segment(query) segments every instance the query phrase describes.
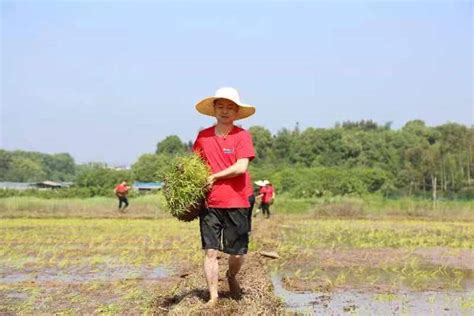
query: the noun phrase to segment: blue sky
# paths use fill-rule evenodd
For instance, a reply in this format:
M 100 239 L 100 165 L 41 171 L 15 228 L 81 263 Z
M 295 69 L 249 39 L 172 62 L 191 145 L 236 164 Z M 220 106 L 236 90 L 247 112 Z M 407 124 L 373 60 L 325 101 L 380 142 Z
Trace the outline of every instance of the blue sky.
M 184 141 L 193 140 L 198 130 L 213 123 L 212 118 L 199 115 L 194 109 L 195 103 L 225 85 L 240 89 L 242 101 L 256 105 L 257 115 L 238 123 L 243 126 L 262 125 L 275 133 L 282 128 L 293 128 L 298 121 L 301 127 L 333 127 L 335 123 L 350 120 L 372 119 L 380 123 L 393 122 L 392 127 L 398 129 L 410 120 L 421 119 L 431 126 L 451 122 L 473 125 L 473 4 L 468 1 L 245 1 L 232 2 L 214 1 L 147 1 L 3 1 L 1 5 L 1 94 L 0 147 L 8 150 L 19 149 L 52 153 L 69 152 L 78 162 L 103 161 L 113 164 L 131 164 L 142 154 L 154 151 L 157 142 L 169 135 L 177 135 Z

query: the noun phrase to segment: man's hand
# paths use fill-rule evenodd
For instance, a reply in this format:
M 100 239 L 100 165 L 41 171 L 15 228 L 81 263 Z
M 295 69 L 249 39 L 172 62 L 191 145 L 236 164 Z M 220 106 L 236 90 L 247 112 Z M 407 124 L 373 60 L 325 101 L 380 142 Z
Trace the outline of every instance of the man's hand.
M 213 185 L 213 184 L 216 180 L 214 176 L 212 175 L 211 175 L 207 177 L 207 180 L 204 190 L 208 192 L 209 191 L 210 191 Z
M 207 179 L 208 185 L 210 188 L 216 180 L 216 179 L 215 175 L 210 175 L 210 177 L 209 175 Z

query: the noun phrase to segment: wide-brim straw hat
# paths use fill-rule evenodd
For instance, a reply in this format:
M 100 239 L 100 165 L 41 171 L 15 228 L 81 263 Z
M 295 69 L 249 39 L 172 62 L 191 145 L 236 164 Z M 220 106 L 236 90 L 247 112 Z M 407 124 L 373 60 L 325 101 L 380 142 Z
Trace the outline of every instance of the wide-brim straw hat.
M 229 87 L 225 87 L 217 90 L 214 96 L 206 98 L 200 101 L 196 105 L 196 109 L 199 113 L 210 116 L 215 117 L 214 101 L 218 99 L 226 99 L 231 101 L 240 107 L 239 108 L 235 120 L 246 118 L 254 114 L 256 110 L 254 106 L 242 103 L 240 100 L 239 93 L 236 89 Z

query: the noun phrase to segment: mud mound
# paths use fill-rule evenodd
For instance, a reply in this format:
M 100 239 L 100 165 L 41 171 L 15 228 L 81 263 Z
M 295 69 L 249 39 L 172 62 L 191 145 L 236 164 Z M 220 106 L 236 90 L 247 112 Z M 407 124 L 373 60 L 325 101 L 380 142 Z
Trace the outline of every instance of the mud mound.
M 220 276 L 219 277 L 219 300 L 217 306 L 213 308 L 203 308 L 209 297 L 205 279 L 203 275 L 202 267 L 196 266 L 193 271 L 183 275 L 180 282 L 172 289 L 167 293 L 159 295 L 154 302 L 155 314 L 160 315 L 181 315 L 185 314 L 202 315 L 226 315 L 237 314 L 252 315 L 261 314 L 272 315 L 284 313 L 283 304 L 273 293 L 273 287 L 265 263 L 266 260 L 256 253 L 250 253 L 246 258 L 245 263 L 238 277 L 243 293 L 241 299 L 232 299 L 225 275 L 227 268 L 228 255 L 221 255 L 219 259 Z

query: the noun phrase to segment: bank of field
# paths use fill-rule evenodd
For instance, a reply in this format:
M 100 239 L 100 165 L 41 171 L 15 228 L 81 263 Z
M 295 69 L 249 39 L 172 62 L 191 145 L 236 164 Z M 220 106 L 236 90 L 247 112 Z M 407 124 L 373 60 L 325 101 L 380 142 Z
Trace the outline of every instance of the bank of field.
M 79 218 L 115 218 L 119 215 L 117 198 L 107 197 L 79 198 L 57 198 L 47 199 L 35 197 L 9 197 L 5 198 L 0 198 L 0 218 L 70 218 L 74 217 Z M 157 218 L 166 215 L 163 210 L 164 197 L 160 194 L 151 194 L 129 198 L 131 205 L 127 210 L 127 214 L 122 214 L 122 218 Z
M 311 198 L 296 199 L 286 195 L 279 195 L 271 210 L 277 214 L 297 215 L 308 214 L 324 218 L 385 218 L 389 217 L 402 218 L 416 218 L 446 220 L 463 220 L 474 221 L 474 200 L 441 200 L 435 203 L 428 200 L 411 198 L 387 199 L 377 195 Z M 130 198 L 131 205 L 126 214 L 118 214 L 117 209 L 117 198 L 107 197 L 79 198 L 57 198 L 47 199 L 35 197 L 16 197 L 0 198 L 0 218 L 115 218 L 119 215 L 123 218 L 170 218 L 163 210 L 164 198 L 162 193 L 154 194 L 134 196 Z
M 370 294 L 371 302 L 390 301 L 407 292 L 448 291 L 456 296 L 449 306 L 451 312 L 474 313 L 474 227 L 472 202 L 440 202 L 434 209 L 429 202 L 404 200 L 392 201 L 375 199 L 293 200 L 282 197 L 274 207 L 275 215 L 269 221 L 259 216 L 254 221 L 249 259 L 241 277 L 245 293 L 241 301 L 236 301 L 228 297 L 224 281 L 220 281 L 222 300 L 212 313 L 265 314 L 282 313 L 286 297 L 277 298 L 270 281 L 271 276 L 281 278 L 281 283 L 287 291 L 309 291 L 330 297 L 341 291 L 357 290 Z M 159 207 L 160 197 L 146 196 L 131 200 L 131 209 L 125 214 L 116 213 L 115 199 L 62 200 L 0 199 L 0 312 L 36 313 L 167 313 L 178 314 L 199 312 L 206 298 L 206 286 L 201 270 L 201 255 L 198 222 L 181 223 L 165 214 Z M 277 251 L 280 259 L 269 259 L 258 254 L 263 251 Z M 342 313 L 349 309 L 356 311 L 360 301 L 331 312 Z M 432 304 L 443 301 L 435 299 Z

